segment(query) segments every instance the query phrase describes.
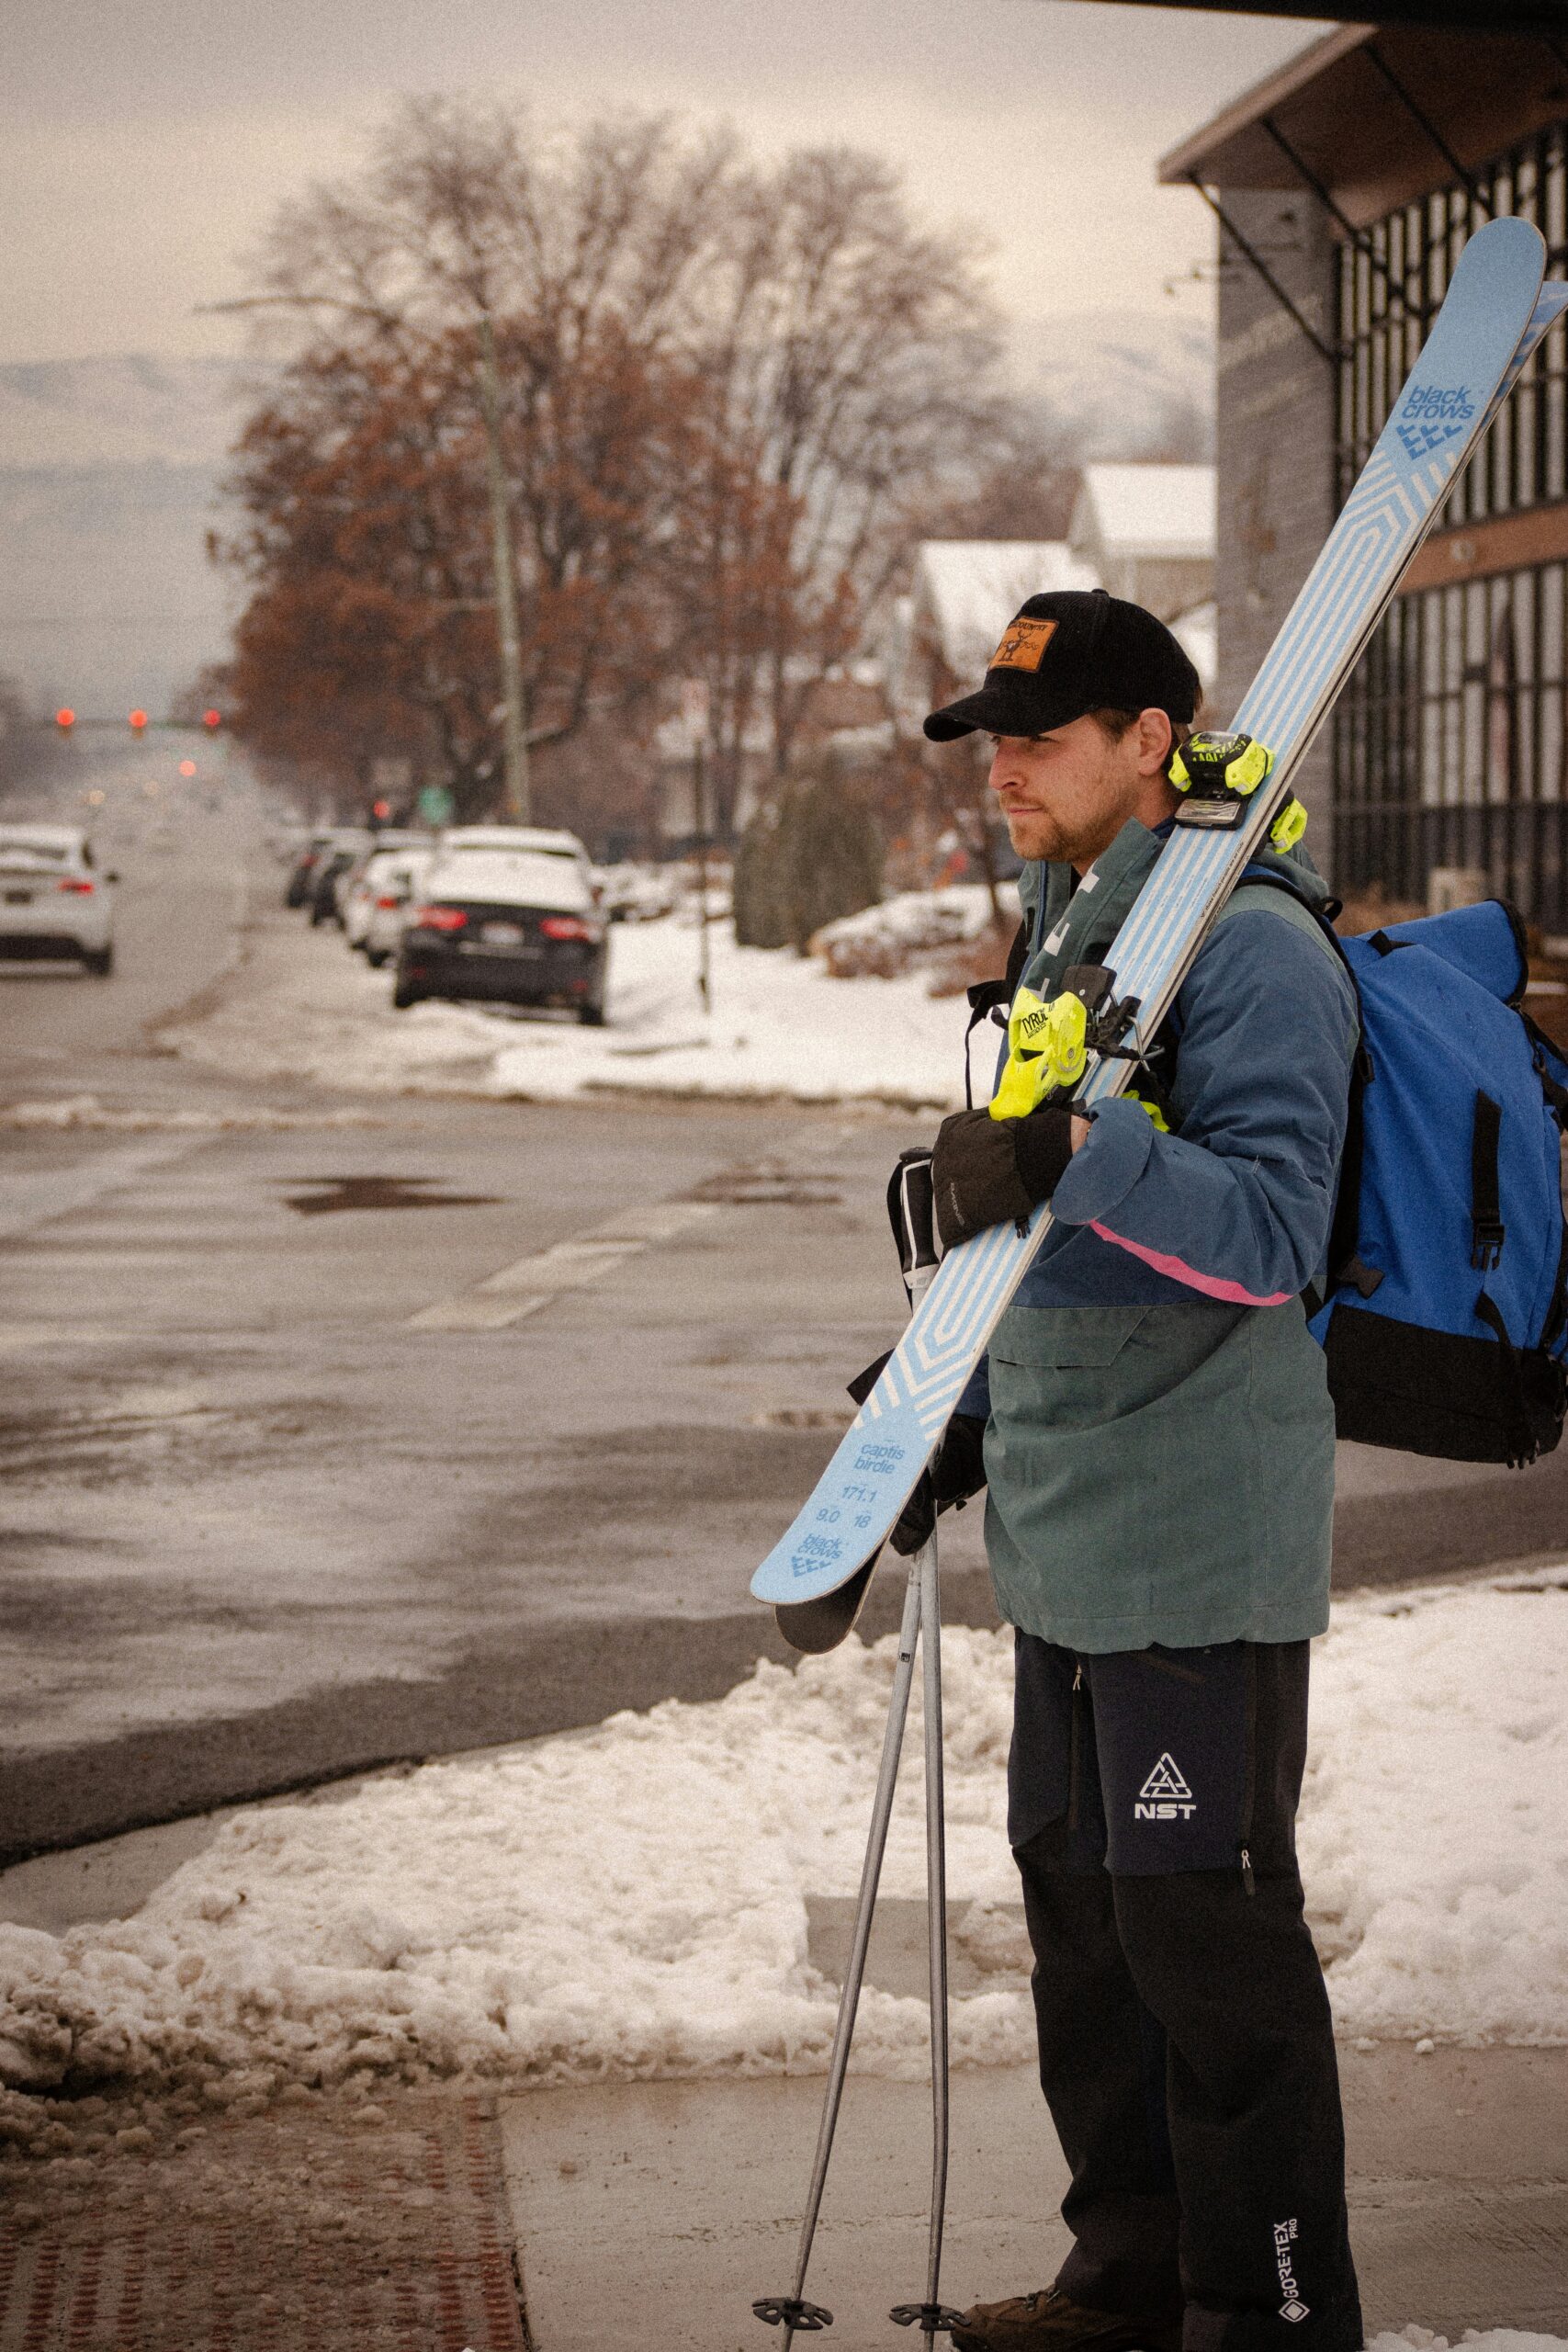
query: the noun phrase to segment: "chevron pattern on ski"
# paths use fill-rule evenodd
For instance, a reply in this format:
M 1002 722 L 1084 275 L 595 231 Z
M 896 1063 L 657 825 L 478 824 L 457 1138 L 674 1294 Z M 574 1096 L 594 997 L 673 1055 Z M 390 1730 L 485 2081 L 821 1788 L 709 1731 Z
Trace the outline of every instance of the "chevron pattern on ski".
M 1234 831 L 1178 829 L 1109 953 L 1122 992 L 1140 999 L 1137 1035 L 1146 1041 L 1162 1022 L 1209 927 L 1289 793 L 1290 770 L 1308 745 L 1503 394 L 1568 299 L 1568 288 L 1542 288 L 1545 244 L 1529 223 L 1504 219 L 1479 232 L 1462 255 L 1443 310 L 1380 439 L 1234 722 L 1276 752 L 1276 768 Z M 828 1595 L 859 1573 L 896 1521 L 990 1335 L 1051 1226 L 1050 1212 L 1038 1209 L 1025 1232 L 997 1227 L 945 1258 L 885 1373 L 799 1516 L 751 1579 L 758 1599 L 795 1605 Z M 1423 382 L 1444 394 L 1491 384 L 1494 394 L 1438 447 L 1413 449 L 1399 440 L 1400 407 Z M 1128 1064 L 1106 1060 L 1093 1067 L 1079 1092 L 1087 1104 L 1107 1101 L 1127 1083 Z

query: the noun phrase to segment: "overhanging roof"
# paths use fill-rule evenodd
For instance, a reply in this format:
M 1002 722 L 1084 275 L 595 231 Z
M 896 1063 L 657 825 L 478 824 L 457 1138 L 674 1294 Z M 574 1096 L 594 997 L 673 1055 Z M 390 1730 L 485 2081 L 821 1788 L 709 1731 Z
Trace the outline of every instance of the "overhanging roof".
M 1348 24 L 1311 43 L 1162 158 L 1157 176 L 1168 184 L 1195 177 L 1218 188 L 1300 189 L 1303 179 L 1267 128 L 1269 121 L 1358 227 L 1456 177 L 1444 145 L 1466 170 L 1475 170 L 1528 133 L 1568 116 L 1568 47 L 1536 35 L 1482 33 Z M 1379 59 L 1414 103 L 1414 112 L 1379 68 Z
M 1489 32 L 1531 31 L 1568 34 L 1568 0 L 1365 0 L 1352 11 L 1326 4 L 1328 0 L 1139 0 L 1140 5 L 1203 9 L 1206 13 L 1229 13 L 1315 19 L 1353 17 L 1357 23 L 1416 25 L 1450 28 L 1466 26 Z

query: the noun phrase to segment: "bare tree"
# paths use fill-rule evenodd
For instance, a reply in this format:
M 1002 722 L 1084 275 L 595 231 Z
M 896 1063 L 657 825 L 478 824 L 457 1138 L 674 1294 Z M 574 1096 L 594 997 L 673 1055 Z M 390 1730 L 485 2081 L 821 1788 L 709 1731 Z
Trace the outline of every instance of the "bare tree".
M 531 747 L 563 743 L 593 719 L 645 708 L 665 681 L 700 672 L 712 688 L 716 817 L 730 830 L 744 744 L 763 730 L 783 774 L 814 682 L 853 657 L 894 582 L 932 495 L 997 423 L 997 339 L 970 243 L 918 230 L 886 164 L 848 150 L 800 153 L 770 173 L 745 167 L 728 136 L 684 141 L 666 119 L 626 118 L 547 139 L 503 111 L 432 97 L 409 103 L 391 119 L 362 176 L 312 191 L 281 215 L 263 252 L 253 308 L 291 334 L 280 391 L 242 445 L 236 486 L 252 523 L 223 544 L 264 600 L 287 577 L 297 605 L 310 573 L 347 575 L 355 589 L 323 600 L 363 630 L 446 756 L 476 789 L 498 766 L 498 713 L 525 698 Z M 342 522 L 323 548 L 311 499 Z M 347 518 L 366 503 L 378 526 L 355 531 Z
M 853 655 L 902 571 L 922 512 L 953 468 L 997 424 L 998 323 L 979 284 L 977 246 L 965 236 L 930 234 L 911 221 L 896 172 L 876 156 L 841 147 L 795 153 L 771 174 L 749 174 L 737 190 L 723 289 L 705 349 L 705 368 L 715 388 L 718 447 L 747 449 L 750 471 L 773 495 L 759 519 L 776 545 L 753 655 L 710 680 L 728 738 L 718 743 L 721 773 L 737 769 L 739 742 L 760 707 L 768 722 L 776 772 L 785 770 L 813 684 Z

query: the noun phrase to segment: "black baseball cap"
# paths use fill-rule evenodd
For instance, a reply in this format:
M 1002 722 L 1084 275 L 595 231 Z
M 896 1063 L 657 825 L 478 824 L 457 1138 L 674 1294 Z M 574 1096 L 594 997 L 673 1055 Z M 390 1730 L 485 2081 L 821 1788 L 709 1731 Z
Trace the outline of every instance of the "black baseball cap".
M 1021 738 L 1039 735 L 1097 709 L 1161 708 L 1179 724 L 1192 720 L 1201 691 L 1197 671 L 1171 631 L 1145 608 L 1100 590 L 1047 592 L 1028 598 L 1010 623 L 990 660 L 981 689 L 927 716 L 923 732 L 933 741 L 949 741 L 976 730 Z

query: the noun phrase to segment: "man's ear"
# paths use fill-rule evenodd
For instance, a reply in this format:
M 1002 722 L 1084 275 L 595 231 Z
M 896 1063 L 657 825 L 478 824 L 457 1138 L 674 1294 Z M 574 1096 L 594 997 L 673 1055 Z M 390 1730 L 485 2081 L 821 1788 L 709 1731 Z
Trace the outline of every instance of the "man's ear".
M 1138 719 L 1138 750 L 1137 765 L 1140 774 L 1150 776 L 1164 773 L 1174 741 L 1174 728 L 1169 717 L 1163 709 L 1151 707 L 1142 710 Z

